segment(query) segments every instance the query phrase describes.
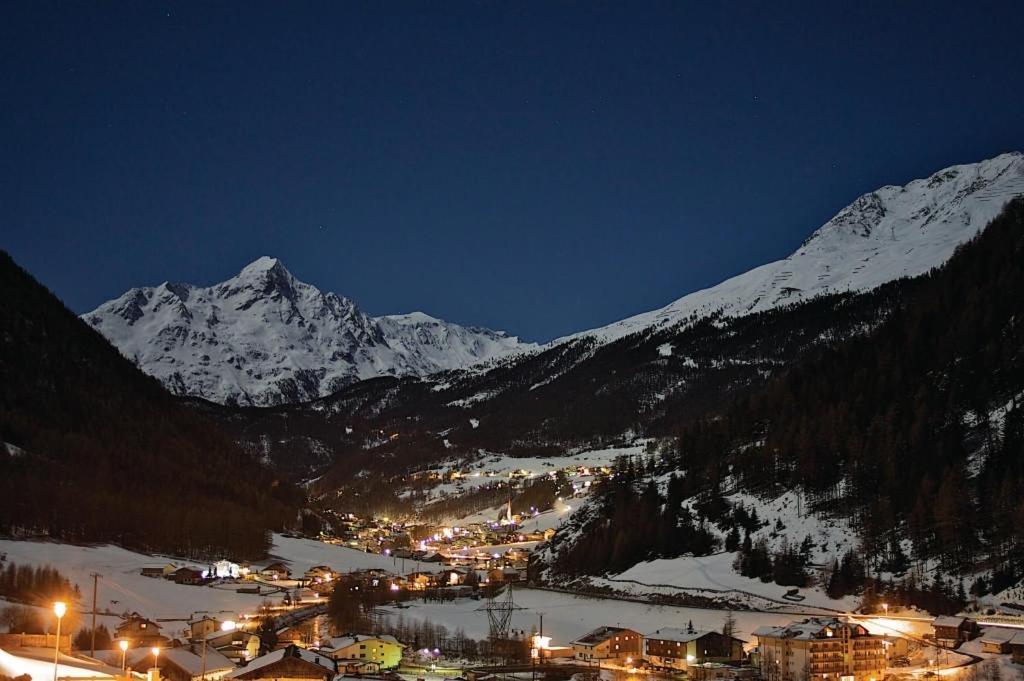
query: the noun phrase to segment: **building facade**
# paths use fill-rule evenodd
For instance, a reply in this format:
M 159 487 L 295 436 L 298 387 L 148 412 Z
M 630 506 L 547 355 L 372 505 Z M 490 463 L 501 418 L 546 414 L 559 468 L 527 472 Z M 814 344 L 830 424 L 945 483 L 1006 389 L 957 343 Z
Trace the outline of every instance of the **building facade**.
M 836 619 L 813 618 L 781 627 L 762 627 L 753 632 L 758 640 L 761 674 L 764 681 L 807 681 L 812 678 L 824 681 L 880 681 L 884 678 L 886 663 L 884 637 L 871 634 L 861 625 Z
M 702 631 L 665 627 L 644 636 L 644 657 L 652 666 L 667 669 L 688 671 L 691 665 L 703 664 L 707 662 L 718 662 L 741 661 L 744 655 L 742 640 L 713 631 Z
M 616 627 L 600 627 L 573 641 L 572 645 L 575 659 L 584 662 L 594 662 L 609 661 L 619 663 L 625 663 L 628 659 L 638 659 L 642 650 L 642 635 L 634 630 Z
M 398 667 L 401 661 L 404 645 L 398 642 L 393 636 L 387 635 L 378 636 L 358 634 L 332 638 L 322 650 L 341 665 L 342 661 L 373 663 L 379 669 L 390 669 Z

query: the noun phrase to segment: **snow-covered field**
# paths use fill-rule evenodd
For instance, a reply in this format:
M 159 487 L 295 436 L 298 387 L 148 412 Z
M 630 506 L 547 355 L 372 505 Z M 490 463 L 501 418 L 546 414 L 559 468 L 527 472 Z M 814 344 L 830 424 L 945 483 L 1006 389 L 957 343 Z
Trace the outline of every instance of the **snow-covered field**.
M 205 567 L 194 562 L 136 553 L 112 545 L 82 546 L 48 542 L 0 540 L 0 554 L 7 554 L 7 561 L 22 565 L 52 565 L 80 587 L 84 599 L 91 599 L 92 572 L 103 575 L 98 584 L 97 609 L 118 613 L 136 611 L 151 618 L 168 619 L 187 618 L 198 612 L 241 614 L 254 612 L 266 598 L 280 599 L 283 595 L 261 596 L 237 593 L 237 588 L 253 584 L 224 583 L 212 586 L 179 585 L 167 580 L 141 576 L 140 571 L 143 566 L 162 565 L 169 562 L 180 566 Z M 274 544 L 269 558 L 259 565 L 279 560 L 289 564 L 293 574 L 301 574 L 314 565 L 327 565 L 341 572 L 372 568 L 398 570 L 395 559 L 311 540 L 274 535 Z M 434 571 L 441 569 L 438 564 L 419 564 L 419 570 Z M 406 560 L 406 568 L 413 569 L 413 565 Z M 115 617 L 106 624 L 117 623 Z
M 722 595 L 717 592 L 733 592 L 725 595 L 741 597 L 745 594 L 752 594 L 774 602 L 787 603 L 783 596 L 790 588 L 742 576 L 731 567 L 736 555 L 732 552 L 699 557 L 687 556 L 640 563 L 620 574 L 592 580 L 596 584 L 610 587 L 622 592 L 638 595 L 649 594 L 698 593 L 711 597 Z M 853 596 L 838 600 L 831 599 L 818 588 L 799 589 L 804 601 L 789 603 L 797 607 L 809 607 L 824 608 L 846 612 L 856 608 L 859 600 Z M 771 607 L 771 603 L 759 603 L 760 598 L 747 599 L 751 606 Z
M 721 630 L 726 613 L 720 610 L 649 605 L 625 601 L 590 598 L 544 590 L 516 588 L 514 592 L 515 605 L 523 609 L 512 612 L 512 628 L 528 632 L 539 624 L 539 616 L 543 613 L 545 634 L 552 636 L 554 645 L 565 645 L 600 625 L 624 626 L 645 633 L 665 626 L 686 627 L 691 620 L 695 628 Z M 468 636 L 479 639 L 488 637 L 488 616 L 480 609 L 484 602 L 464 599 L 449 603 L 410 601 L 405 608 L 386 607 L 380 609 L 394 618 L 401 616 L 408 620 L 427 620 L 446 626 L 452 631 L 462 628 Z M 736 611 L 737 636 L 754 645 L 752 631 L 762 625 L 781 625 L 803 617 L 798 615 Z

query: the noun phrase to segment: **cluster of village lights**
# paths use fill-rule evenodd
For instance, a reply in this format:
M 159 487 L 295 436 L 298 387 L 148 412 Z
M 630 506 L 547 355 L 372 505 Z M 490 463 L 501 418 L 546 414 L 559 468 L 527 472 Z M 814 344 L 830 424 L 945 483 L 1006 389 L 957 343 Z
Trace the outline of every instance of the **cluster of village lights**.
M 61 601 L 56 601 L 52 607 L 57 620 L 53 681 L 58 681 L 61 622 L 67 611 L 67 604 Z M 126 655 L 129 648 L 129 641 L 122 639 L 118 644 L 122 654 L 122 671 L 126 670 Z M 202 661 L 202 679 L 205 680 L 206 668 L 206 652 L 207 646 L 206 637 L 204 633 Z M 228 620 L 221 623 L 220 629 L 225 632 L 230 632 L 237 628 L 236 622 Z M 158 667 L 159 654 L 161 650 L 159 646 L 155 646 L 150 649 L 154 660 L 154 667 Z

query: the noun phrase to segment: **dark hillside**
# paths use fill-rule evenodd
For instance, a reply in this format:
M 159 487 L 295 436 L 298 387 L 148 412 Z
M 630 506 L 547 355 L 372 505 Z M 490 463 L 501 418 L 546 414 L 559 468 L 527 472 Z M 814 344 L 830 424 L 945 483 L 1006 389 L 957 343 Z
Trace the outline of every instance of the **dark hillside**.
M 0 254 L 0 438 L 8 445 L 0 447 L 0 531 L 9 534 L 42 534 L 69 541 L 113 541 L 129 547 L 198 557 L 225 554 L 241 557 L 258 557 L 266 549 L 267 529 L 284 526 L 294 515 L 295 496 L 204 417 L 186 407 L 141 372 L 4 253 Z

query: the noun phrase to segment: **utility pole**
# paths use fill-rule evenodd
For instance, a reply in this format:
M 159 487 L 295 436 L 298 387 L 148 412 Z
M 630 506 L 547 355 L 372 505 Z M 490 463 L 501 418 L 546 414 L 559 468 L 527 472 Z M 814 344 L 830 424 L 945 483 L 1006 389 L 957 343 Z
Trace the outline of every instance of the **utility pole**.
M 92 605 L 91 645 L 91 657 L 95 658 L 96 638 L 97 591 L 98 587 L 98 579 L 102 576 L 98 573 L 94 572 L 90 574 L 93 578 L 94 582 Z

